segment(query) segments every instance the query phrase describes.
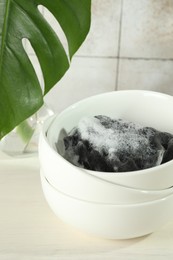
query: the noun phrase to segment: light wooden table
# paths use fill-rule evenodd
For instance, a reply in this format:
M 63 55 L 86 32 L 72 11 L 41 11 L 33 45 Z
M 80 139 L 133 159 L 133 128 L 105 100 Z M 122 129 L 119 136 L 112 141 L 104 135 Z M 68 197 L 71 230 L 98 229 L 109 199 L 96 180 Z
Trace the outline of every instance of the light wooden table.
M 152 234 L 141 238 L 128 240 L 105 240 L 91 237 L 78 231 L 59 220 L 52 212 L 45 201 L 40 183 L 38 158 L 16 159 L 9 159 L 0 157 L 0 260 L 66 260 L 70 259 L 79 260 L 116 260 L 148 260 L 152 259 L 163 260 L 173 260 L 173 220 Z

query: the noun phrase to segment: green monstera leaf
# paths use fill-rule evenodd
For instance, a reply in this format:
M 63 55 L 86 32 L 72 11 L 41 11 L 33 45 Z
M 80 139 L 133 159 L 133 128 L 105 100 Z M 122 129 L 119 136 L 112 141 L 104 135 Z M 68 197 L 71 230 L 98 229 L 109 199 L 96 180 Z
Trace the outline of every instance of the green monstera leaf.
M 0 139 L 21 122 L 37 111 L 43 105 L 43 97 L 62 77 L 69 67 L 69 59 L 58 37 L 39 11 L 37 6 L 43 5 L 52 13 L 59 23 L 65 34 L 68 42 L 70 59 L 73 56 L 85 39 L 90 27 L 90 16 L 91 0 L 0 0 Z M 43 94 L 35 71 L 24 49 L 22 43 L 22 38 L 27 38 L 30 42 L 38 58 L 43 74 L 45 85 L 45 93 Z

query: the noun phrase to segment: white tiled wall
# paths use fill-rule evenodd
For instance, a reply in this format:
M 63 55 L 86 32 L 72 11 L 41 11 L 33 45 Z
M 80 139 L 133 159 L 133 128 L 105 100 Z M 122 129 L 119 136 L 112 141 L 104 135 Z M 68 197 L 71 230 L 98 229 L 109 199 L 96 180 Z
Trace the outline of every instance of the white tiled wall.
M 60 111 L 69 105 L 81 99 L 98 93 L 115 90 L 128 89 L 144 89 L 158 91 L 173 95 L 173 0 L 92 0 L 92 20 L 91 29 L 84 43 L 73 59 L 71 66 L 69 70 L 64 77 L 45 97 L 45 101 L 56 111 Z M 42 13 L 58 34 L 66 50 L 67 48 L 67 43 L 61 30 L 50 13 L 46 9 L 42 8 Z M 27 49 L 36 67 L 41 83 L 42 77 L 38 64 L 36 64 L 37 59 L 34 58 L 34 52 L 27 43 Z

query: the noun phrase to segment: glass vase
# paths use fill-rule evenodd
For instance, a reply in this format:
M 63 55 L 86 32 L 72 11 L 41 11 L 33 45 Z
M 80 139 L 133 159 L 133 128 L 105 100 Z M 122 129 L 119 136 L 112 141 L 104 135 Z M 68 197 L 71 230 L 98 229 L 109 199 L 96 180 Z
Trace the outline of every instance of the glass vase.
M 19 125 L 12 131 L 0 140 L 0 150 L 4 153 L 11 156 L 20 157 L 32 156 L 38 152 L 38 146 L 39 136 L 43 123 L 47 117 L 48 117 L 54 114 L 53 111 L 44 104 L 37 112 Z

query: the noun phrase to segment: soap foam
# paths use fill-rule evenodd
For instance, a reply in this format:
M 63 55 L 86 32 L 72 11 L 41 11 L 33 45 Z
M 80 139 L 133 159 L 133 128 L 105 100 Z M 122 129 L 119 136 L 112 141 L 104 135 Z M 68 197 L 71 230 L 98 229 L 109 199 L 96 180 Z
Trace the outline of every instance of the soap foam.
M 147 131 L 147 135 L 140 134 L 142 128 L 143 130 L 143 126 L 120 119 L 115 120 L 107 127 L 100 122 L 99 117 L 88 117 L 81 119 L 78 125 L 78 130 L 83 140 L 88 140 L 90 144 L 92 144 L 93 148 L 97 150 L 101 155 L 104 149 L 108 154 L 108 160 L 110 155 L 112 158 L 112 154 L 124 152 L 134 155 L 139 151 L 141 151 L 143 147 L 148 147 L 147 152 L 149 154 L 151 149 L 152 149 L 149 145 L 149 137 L 153 136 L 152 131 Z

